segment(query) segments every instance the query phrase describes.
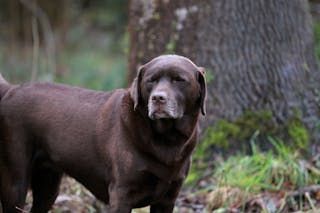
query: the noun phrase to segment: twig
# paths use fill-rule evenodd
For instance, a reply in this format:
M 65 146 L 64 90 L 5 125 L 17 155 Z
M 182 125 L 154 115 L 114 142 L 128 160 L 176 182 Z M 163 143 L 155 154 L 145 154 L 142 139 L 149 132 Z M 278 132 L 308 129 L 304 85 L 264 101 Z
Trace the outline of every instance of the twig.
M 320 185 L 313 185 L 309 186 L 303 187 L 296 191 L 291 191 L 287 193 L 287 196 L 295 196 L 302 195 L 306 193 L 315 192 L 320 191 Z
M 282 212 L 286 204 L 286 200 L 287 196 L 286 194 L 285 197 L 281 199 L 281 204 L 278 210 L 277 209 L 277 213 L 278 213 Z
M 54 38 L 49 19 L 47 15 L 35 2 L 28 0 L 20 0 L 20 1 L 35 17 L 39 19 L 42 28 L 44 33 L 44 37 L 46 45 L 46 48 L 48 60 L 48 66 L 51 71 L 56 75 L 56 70 L 55 49 L 55 43 Z
M 310 194 L 311 193 L 307 192 L 306 191 L 305 196 L 307 199 L 313 211 L 314 210 L 316 209 L 312 200 L 310 196 Z
M 15 208 L 20 211 L 24 213 L 28 213 L 29 212 L 16 206 Z
M 302 162 L 307 169 L 308 169 L 315 174 L 315 175 L 320 176 L 320 170 L 314 166 L 310 163 L 304 160 Z
M 33 45 L 33 55 L 32 66 L 31 81 L 34 81 L 37 75 L 38 69 L 39 50 L 39 36 L 38 25 L 37 20 L 35 16 L 33 16 L 32 19 L 32 27 Z

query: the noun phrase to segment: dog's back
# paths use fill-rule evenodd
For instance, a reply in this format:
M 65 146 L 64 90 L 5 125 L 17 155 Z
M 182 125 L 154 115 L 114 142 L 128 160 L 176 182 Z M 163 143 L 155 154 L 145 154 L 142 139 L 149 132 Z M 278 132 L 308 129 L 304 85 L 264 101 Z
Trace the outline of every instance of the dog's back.
M 53 134 L 61 140 L 66 142 L 66 138 L 74 137 L 73 142 L 75 138 L 84 137 L 88 131 L 88 138 L 92 136 L 89 135 L 89 129 L 94 126 L 100 111 L 103 106 L 108 100 L 112 93 L 91 90 L 54 83 L 27 83 L 19 85 L 1 84 L 1 96 L 3 97 L 0 103 L 0 115 L 5 116 L 7 123 L 10 127 L 10 131 L 14 129 L 16 135 L 19 128 L 20 129 L 28 128 L 28 138 L 36 138 L 46 132 L 47 138 Z M 49 140 L 41 136 L 41 140 Z M 70 134 L 63 134 L 68 130 Z M 54 138 L 50 138 L 50 140 L 55 140 Z

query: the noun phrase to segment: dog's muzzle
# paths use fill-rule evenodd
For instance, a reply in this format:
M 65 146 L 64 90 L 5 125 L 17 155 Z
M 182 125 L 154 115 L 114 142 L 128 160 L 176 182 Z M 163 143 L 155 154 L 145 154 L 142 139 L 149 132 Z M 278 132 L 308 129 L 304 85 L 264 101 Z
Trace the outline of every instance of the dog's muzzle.
M 159 91 L 157 92 L 152 92 L 149 99 L 148 104 L 148 114 L 149 118 L 153 120 L 160 119 L 177 119 L 183 116 L 179 114 L 178 106 L 177 102 L 166 93 L 166 92 Z

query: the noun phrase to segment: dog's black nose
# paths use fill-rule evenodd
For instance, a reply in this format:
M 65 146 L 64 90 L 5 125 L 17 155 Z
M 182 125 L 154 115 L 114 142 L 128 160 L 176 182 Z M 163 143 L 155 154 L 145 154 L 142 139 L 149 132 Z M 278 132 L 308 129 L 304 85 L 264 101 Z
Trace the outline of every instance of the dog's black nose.
M 166 103 L 167 99 L 167 97 L 166 93 L 162 92 L 156 92 L 152 94 L 151 99 L 154 103 L 162 103 L 162 104 Z

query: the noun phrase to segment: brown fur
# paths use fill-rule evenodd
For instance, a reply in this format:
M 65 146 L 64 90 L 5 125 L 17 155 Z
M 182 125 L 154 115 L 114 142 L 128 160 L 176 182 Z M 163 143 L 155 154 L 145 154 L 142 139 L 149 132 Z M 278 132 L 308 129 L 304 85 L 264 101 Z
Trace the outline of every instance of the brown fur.
M 29 83 L 15 86 L 5 83 L 4 78 L 0 83 L 0 150 L 0 198 L 4 213 L 19 212 L 15 207 L 22 208 L 29 186 L 33 192 L 33 204 L 31 212 L 47 212 L 56 199 L 62 174 L 65 173 L 76 179 L 92 192 L 97 198 L 110 205 L 110 213 L 129 212 L 134 208 L 150 205 L 152 213 L 166 213 L 172 212 L 175 200 L 182 184 L 187 175 L 190 164 L 190 156 L 197 142 L 198 132 L 197 122 L 200 112 L 205 113 L 204 105 L 206 93 L 206 86 L 203 72 L 189 60 L 183 57 L 174 55 L 161 56 L 142 66 L 136 79 L 130 89 L 120 89 L 109 92 L 96 91 L 53 83 Z

